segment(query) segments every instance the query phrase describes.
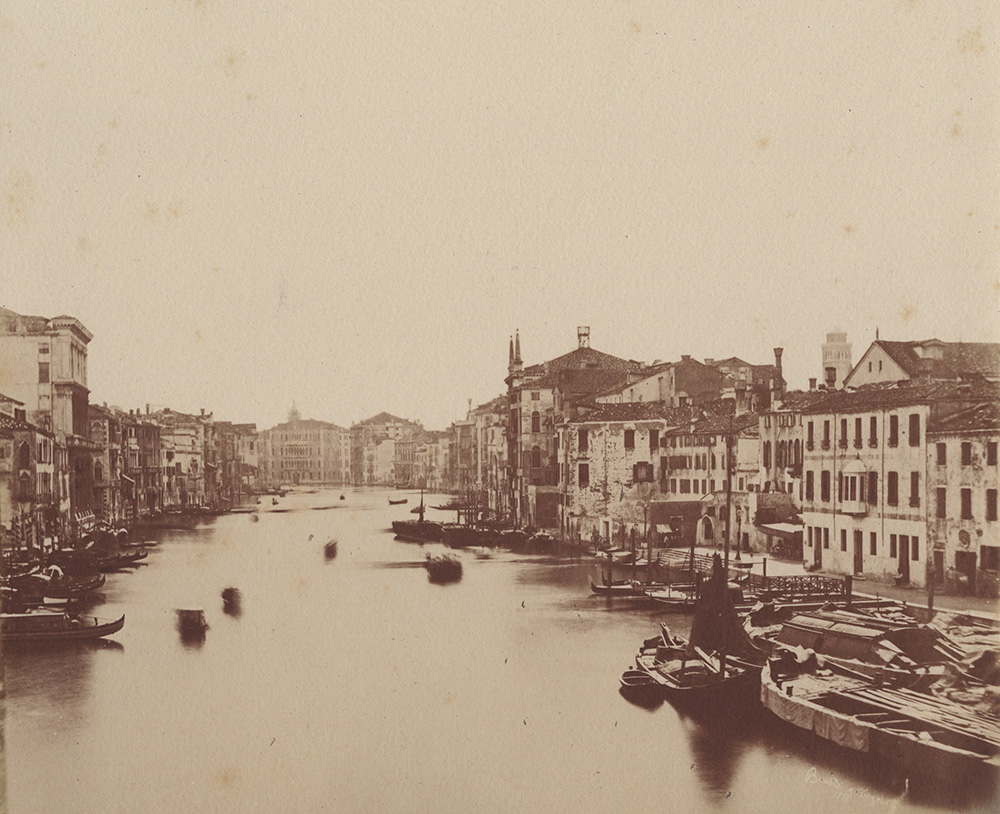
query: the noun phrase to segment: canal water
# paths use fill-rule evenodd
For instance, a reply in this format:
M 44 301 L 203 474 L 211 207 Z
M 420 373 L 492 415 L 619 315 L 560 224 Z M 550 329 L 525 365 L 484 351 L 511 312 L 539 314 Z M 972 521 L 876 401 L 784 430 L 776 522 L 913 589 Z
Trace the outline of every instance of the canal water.
M 7 777 L 9 812 L 572 812 L 576 814 L 622 810 L 761 812 L 927 810 L 927 803 L 905 794 L 900 778 L 884 778 L 867 765 L 769 719 L 711 728 L 664 705 L 652 711 L 632 705 L 617 693 L 618 680 L 643 638 L 655 635 L 660 620 L 685 633 L 688 620 L 590 595 L 588 580 L 601 570 L 593 561 L 559 561 L 500 552 L 486 560 L 463 551 L 464 578 L 453 585 L 432 585 L 419 563 L 433 547 L 397 542 L 389 530 L 392 519 L 409 519 L 417 494 L 404 506 L 388 506 L 386 491 L 298 492 L 260 506 L 259 523 L 246 514 L 225 515 L 188 530 L 158 530 L 144 535 L 159 542 L 142 568 L 110 576 L 91 613 L 111 619 L 126 613 L 126 627 L 105 644 L 5 655 Z M 175 627 L 175 608 L 203 607 L 210 626 L 203 641 L 182 641 Z M 229 586 L 241 591 L 241 613 L 225 614 L 220 593 Z M 335 537 L 339 556 L 326 562 L 322 546 Z

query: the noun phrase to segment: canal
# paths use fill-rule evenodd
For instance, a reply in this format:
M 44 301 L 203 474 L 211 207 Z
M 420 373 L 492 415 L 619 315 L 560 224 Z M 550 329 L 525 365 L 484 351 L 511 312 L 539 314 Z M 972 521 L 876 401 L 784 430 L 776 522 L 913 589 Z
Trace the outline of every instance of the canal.
M 588 579 L 600 571 L 593 561 L 556 561 L 501 552 L 486 560 L 463 551 L 464 577 L 456 585 L 433 585 L 420 565 L 426 549 L 394 540 L 389 522 L 410 517 L 408 506 L 388 506 L 385 491 L 295 492 L 261 508 L 258 523 L 245 513 L 218 517 L 189 530 L 162 529 L 142 535 L 159 543 L 140 569 L 110 576 L 91 612 L 107 619 L 126 613 L 126 627 L 103 645 L 5 655 L 7 776 L 10 812 L 496 812 L 605 812 L 633 808 L 680 811 L 723 810 L 764 812 L 926 810 L 924 802 L 903 796 L 899 779 L 881 779 L 870 767 L 772 721 L 751 721 L 728 732 L 706 727 L 666 705 L 651 711 L 631 705 L 617 693 L 618 678 L 642 639 L 655 634 L 660 618 L 686 634 L 687 620 L 589 595 Z M 210 626 L 203 642 L 182 642 L 175 627 L 175 608 L 203 607 Z M 241 613 L 224 614 L 220 592 L 231 586 L 241 590 Z M 331 538 L 339 540 L 338 557 L 326 562 L 322 545 Z

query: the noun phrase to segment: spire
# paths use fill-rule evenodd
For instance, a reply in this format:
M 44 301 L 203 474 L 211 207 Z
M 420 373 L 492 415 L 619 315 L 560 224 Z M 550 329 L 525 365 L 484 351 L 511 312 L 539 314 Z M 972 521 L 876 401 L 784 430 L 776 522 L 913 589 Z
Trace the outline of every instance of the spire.
M 513 336 L 511 336 L 509 343 L 509 366 L 512 366 L 514 362 L 514 345 Z
M 519 330 L 516 330 L 515 337 L 515 352 L 514 361 L 517 365 L 522 363 L 519 335 Z

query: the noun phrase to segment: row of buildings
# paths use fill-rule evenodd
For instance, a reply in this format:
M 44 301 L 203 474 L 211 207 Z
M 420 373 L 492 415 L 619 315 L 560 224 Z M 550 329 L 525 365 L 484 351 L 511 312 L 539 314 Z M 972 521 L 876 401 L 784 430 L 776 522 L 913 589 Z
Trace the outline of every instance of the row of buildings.
M 235 504 L 256 485 L 258 469 L 258 441 L 255 425 L 214 420 L 212 413 L 186 414 L 169 409 L 123 409 L 90 403 L 87 370 L 88 346 L 94 335 L 78 320 L 69 316 L 50 318 L 22 315 L 0 307 L 0 538 L 6 547 L 37 547 L 52 541 L 78 538 L 100 520 L 119 526 L 171 506 L 223 509 Z
M 738 357 L 644 363 L 592 349 L 588 327 L 578 328 L 576 349 L 549 361 L 524 365 L 519 334 L 509 342 L 506 390 L 442 431 L 427 431 L 418 423 L 383 412 L 348 428 L 302 417 L 293 405 L 286 422 L 266 430 L 165 409 L 127 411 L 89 403 L 86 349 L 93 335 L 74 317 L 30 317 L 0 308 L 0 529 L 14 544 L 31 544 L 55 535 L 74 535 L 98 518 L 118 523 L 171 506 L 227 507 L 261 487 L 332 484 L 403 486 L 459 492 L 499 522 L 554 531 L 565 538 L 663 545 L 715 544 L 794 555 L 823 570 L 978 592 L 995 592 L 1000 568 L 1000 529 L 997 518 L 997 445 L 1000 440 L 1000 344 L 927 341 L 893 342 L 876 339 L 855 364 L 844 332 L 828 333 L 819 374 L 805 390 L 786 387 L 780 347 L 766 364 L 752 364 Z
M 576 350 L 546 362 L 525 366 L 518 335 L 511 339 L 505 395 L 469 411 L 472 444 L 469 486 L 496 517 L 521 525 L 547 529 L 570 538 L 658 545 L 728 544 L 735 549 L 777 552 L 802 558 L 812 567 L 872 579 L 995 594 L 1000 573 L 1000 524 L 997 517 L 997 445 L 1000 440 L 1000 344 L 938 341 L 890 342 L 876 339 L 855 364 L 845 334 L 833 331 L 823 346 L 821 374 L 803 390 L 789 390 L 783 375 L 781 348 L 767 364 L 751 364 L 737 357 L 645 364 L 604 354 L 590 347 L 588 328 L 579 328 Z

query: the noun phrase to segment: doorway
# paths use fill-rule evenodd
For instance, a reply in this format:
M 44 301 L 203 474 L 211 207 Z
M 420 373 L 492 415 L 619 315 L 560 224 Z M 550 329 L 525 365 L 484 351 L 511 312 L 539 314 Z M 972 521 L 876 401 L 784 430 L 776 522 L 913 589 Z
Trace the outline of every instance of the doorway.
M 898 553 L 900 581 L 904 584 L 908 584 L 910 580 L 910 566 L 909 535 L 899 535 L 899 548 Z
M 859 530 L 855 530 L 853 534 L 854 550 L 854 573 L 857 574 L 863 573 L 863 532 Z
M 966 580 L 961 580 L 960 592 L 970 595 L 975 595 L 976 589 L 976 566 L 977 556 L 975 552 L 967 551 L 957 551 L 955 557 L 955 567 Z

